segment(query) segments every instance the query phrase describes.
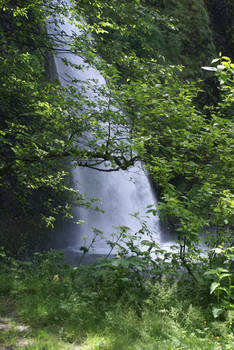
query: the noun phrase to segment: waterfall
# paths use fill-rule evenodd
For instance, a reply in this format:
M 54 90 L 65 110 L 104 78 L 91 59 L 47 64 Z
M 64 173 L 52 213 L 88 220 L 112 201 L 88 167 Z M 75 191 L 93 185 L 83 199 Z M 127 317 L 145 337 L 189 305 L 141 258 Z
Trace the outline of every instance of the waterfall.
M 129 232 L 134 235 L 141 227 L 139 217 L 146 221 L 148 229 L 153 235 L 153 239 L 158 243 L 165 245 L 171 240 L 170 235 L 167 239 L 162 233 L 158 216 L 147 217 L 146 212 L 147 206 L 151 205 L 156 206 L 156 199 L 147 175 L 139 163 L 127 171 L 121 170 L 117 172 L 104 172 L 87 168 L 76 167 L 73 171 L 73 177 L 77 185 L 77 189 L 82 193 L 86 193 L 88 197 L 93 197 L 100 198 L 99 208 L 105 213 L 82 207 L 73 208 L 77 219 L 84 220 L 84 224 L 74 225 L 68 234 L 73 237 L 70 242 L 68 240 L 68 250 L 79 252 L 81 246 L 89 246 L 94 236 L 93 229 L 97 229 L 103 232 L 104 238 L 100 236 L 96 237 L 95 243 L 90 249 L 89 253 L 100 254 L 107 254 L 110 248 L 104 240 L 113 240 L 112 234 L 118 231 L 117 226 L 124 226 L 129 227 Z M 63 22 L 57 28 L 50 19 L 47 22 L 47 28 L 48 34 L 53 36 L 59 50 L 55 51 L 54 58 L 58 78 L 63 86 L 65 86 L 71 83 L 71 79 L 75 79 L 80 82 L 76 84 L 77 89 L 82 89 L 82 81 L 85 82 L 90 79 L 95 79 L 97 83 L 101 86 L 105 85 L 105 80 L 98 70 L 84 62 L 83 58 L 69 52 L 69 38 L 74 33 L 80 36 L 80 29 L 73 22 L 72 18 L 66 17 Z M 83 67 L 82 69 L 77 69 L 73 66 L 64 64 L 64 59 Z M 93 92 L 88 90 L 89 99 L 95 99 Z M 148 240 L 148 236 L 143 234 L 140 240 Z

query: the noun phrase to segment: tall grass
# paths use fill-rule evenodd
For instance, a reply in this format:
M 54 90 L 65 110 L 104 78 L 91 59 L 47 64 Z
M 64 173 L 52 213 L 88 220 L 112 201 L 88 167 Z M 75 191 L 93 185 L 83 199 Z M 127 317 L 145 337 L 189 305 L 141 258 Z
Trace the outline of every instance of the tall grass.
M 210 300 L 209 288 L 199 288 L 189 275 L 183 276 L 175 281 L 169 274 L 163 276 L 152 272 L 148 275 L 131 267 L 129 263 L 117 265 L 116 260 L 103 261 L 92 265 L 83 265 L 76 267 L 70 267 L 62 262 L 58 255 L 50 254 L 43 255 L 38 254 L 34 262 L 20 262 L 5 257 L 1 262 L 0 284 L 1 302 L 0 312 L 2 316 L 9 316 L 14 310 L 14 321 L 23 323 L 29 326 L 28 333 L 20 336 L 30 338 L 30 345 L 21 346 L 21 348 L 38 350 L 73 349 L 137 350 L 222 349 L 234 349 L 233 327 L 232 322 L 233 314 L 230 312 L 218 319 L 214 319 L 209 305 L 205 301 Z M 0 339 L 3 345 L 16 345 L 19 336 L 12 325 L 10 329 L 4 331 Z

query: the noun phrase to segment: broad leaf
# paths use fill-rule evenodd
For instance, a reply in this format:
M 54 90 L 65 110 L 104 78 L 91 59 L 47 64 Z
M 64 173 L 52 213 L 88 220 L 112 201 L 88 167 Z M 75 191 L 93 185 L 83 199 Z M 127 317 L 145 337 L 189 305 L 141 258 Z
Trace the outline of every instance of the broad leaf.
M 210 287 L 210 294 L 212 294 L 220 285 L 221 284 L 217 282 L 213 282 Z
M 217 68 L 215 67 L 202 66 L 201 68 L 204 70 L 211 71 L 217 71 Z
M 218 318 L 223 312 L 223 309 L 214 307 L 212 309 L 212 313 L 214 317 L 214 318 Z

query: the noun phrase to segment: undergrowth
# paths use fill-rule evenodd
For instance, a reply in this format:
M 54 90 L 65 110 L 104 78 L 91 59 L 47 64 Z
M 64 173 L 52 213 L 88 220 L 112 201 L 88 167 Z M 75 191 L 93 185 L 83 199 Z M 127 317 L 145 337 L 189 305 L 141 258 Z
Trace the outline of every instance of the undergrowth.
M 116 258 L 107 260 L 102 260 L 94 264 L 72 267 L 64 263 L 60 254 L 52 252 L 45 254 L 36 254 L 34 261 L 18 261 L 1 254 L 0 292 L 0 305 L 1 320 L 10 319 L 10 326 L 1 333 L 0 344 L 14 348 L 38 350 L 71 349 L 136 350 L 223 349 L 230 350 L 234 348 L 233 325 L 233 311 L 229 309 L 215 319 L 212 313 L 213 295 L 210 295 L 209 281 L 199 284 L 183 269 L 175 279 L 172 272 L 163 274 L 153 267 L 146 266 L 146 262 L 135 257 Z M 16 326 L 19 322 L 27 326 L 26 331 L 20 334 Z M 22 338 L 30 339 L 22 343 Z

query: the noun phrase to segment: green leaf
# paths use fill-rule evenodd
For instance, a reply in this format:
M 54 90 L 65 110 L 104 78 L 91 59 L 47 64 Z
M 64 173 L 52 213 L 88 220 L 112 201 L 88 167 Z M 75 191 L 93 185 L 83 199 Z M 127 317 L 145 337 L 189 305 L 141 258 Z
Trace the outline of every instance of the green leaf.
M 210 287 L 210 294 L 212 294 L 220 285 L 221 284 L 217 282 L 213 282 Z
M 226 277 L 230 277 L 233 275 L 229 273 L 226 273 L 222 275 L 221 274 L 220 279 L 222 279 Z
M 215 60 L 214 58 L 211 62 L 212 64 L 217 62 L 220 61 L 220 58 L 216 58 Z
M 81 245 L 80 250 L 84 252 L 82 253 L 87 253 L 88 252 L 88 248 L 84 246 L 82 246 Z
M 214 317 L 215 318 L 219 317 L 223 312 L 223 309 L 215 307 L 212 308 L 212 313 Z
M 130 279 L 126 277 L 122 277 L 124 278 L 120 278 L 121 281 L 126 283 L 130 281 Z
M 222 56 L 222 60 L 230 61 L 230 58 L 225 56 Z
M 201 68 L 204 70 L 211 71 L 217 71 L 217 68 L 215 67 L 202 66 Z
M 231 290 L 230 295 L 230 297 L 233 301 L 234 299 L 234 290 Z
M 225 66 L 223 65 L 217 65 L 217 69 L 220 70 L 224 70 L 225 68 Z
M 217 254 L 219 254 L 223 253 L 223 249 L 218 247 L 219 248 L 214 248 L 213 251 Z
M 146 246 L 150 246 L 150 247 L 154 246 L 154 242 L 148 241 L 149 240 L 145 240 L 141 241 L 141 244 Z
M 224 291 L 228 296 L 229 294 L 229 289 L 226 287 L 219 287 L 219 291 L 220 290 Z
M 207 271 L 204 273 L 204 277 L 207 277 L 209 279 L 213 278 L 215 274 L 216 275 L 217 274 L 213 271 Z

